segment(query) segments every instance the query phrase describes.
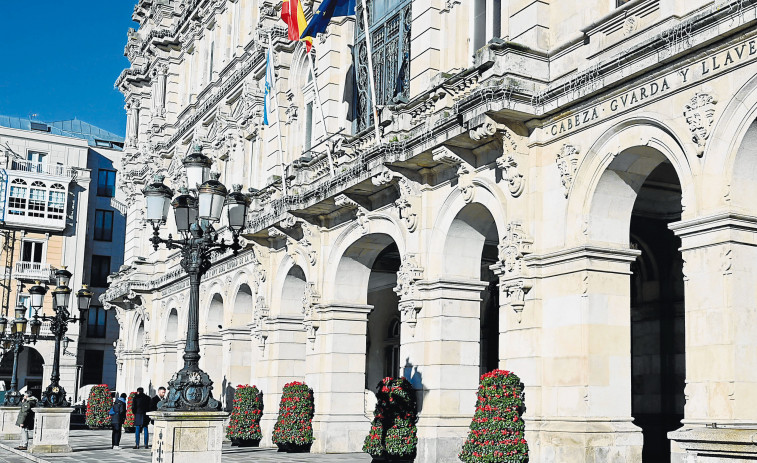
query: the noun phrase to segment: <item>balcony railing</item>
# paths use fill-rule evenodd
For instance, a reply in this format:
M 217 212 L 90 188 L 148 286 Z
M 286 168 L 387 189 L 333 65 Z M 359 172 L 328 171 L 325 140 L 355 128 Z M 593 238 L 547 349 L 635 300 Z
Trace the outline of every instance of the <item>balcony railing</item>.
M 73 178 L 74 172 L 70 166 L 60 165 L 49 165 L 45 163 L 35 162 L 36 161 L 20 160 L 15 159 L 11 161 L 11 170 L 50 175 L 69 178 Z
M 20 262 L 16 262 L 13 274 L 13 279 L 22 280 L 26 280 L 46 282 L 50 283 L 53 279 L 53 273 L 55 269 L 49 264 L 45 263 L 31 262 L 26 262 L 22 261 Z

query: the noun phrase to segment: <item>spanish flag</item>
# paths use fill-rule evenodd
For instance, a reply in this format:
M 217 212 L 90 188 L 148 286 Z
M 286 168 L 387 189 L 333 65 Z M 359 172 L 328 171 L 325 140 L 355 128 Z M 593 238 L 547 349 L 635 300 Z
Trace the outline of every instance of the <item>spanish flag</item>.
M 302 40 L 306 42 L 306 49 L 309 54 L 312 46 L 312 37 L 308 36 L 300 38 L 301 34 L 305 29 L 307 24 L 302 6 L 299 0 L 283 0 L 281 12 L 281 18 L 288 26 L 288 38 L 293 41 Z

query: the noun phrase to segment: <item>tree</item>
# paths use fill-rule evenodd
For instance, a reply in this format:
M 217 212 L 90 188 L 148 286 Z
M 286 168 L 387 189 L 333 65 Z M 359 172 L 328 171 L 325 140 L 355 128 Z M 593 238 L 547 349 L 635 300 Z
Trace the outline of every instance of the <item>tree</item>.
M 108 413 L 113 404 L 112 398 L 110 396 L 110 391 L 108 385 L 103 384 L 96 385 L 91 388 L 87 402 L 86 416 L 85 420 L 87 425 L 91 428 L 104 428 L 110 426 L 110 417 Z
M 476 409 L 470 427 L 470 431 L 458 458 L 466 463 L 519 463 L 528 461 L 528 446 L 524 436 L 525 424 L 521 417 L 525 409 L 523 398 L 523 386 L 519 377 L 509 371 L 495 370 L 481 376 L 477 396 Z
M 263 405 L 262 394 L 256 386 L 242 385 L 238 385 L 234 394 L 233 407 L 229 424 L 226 431 L 226 436 L 233 442 L 243 445 L 259 443 L 262 437 L 260 422 L 262 415 Z

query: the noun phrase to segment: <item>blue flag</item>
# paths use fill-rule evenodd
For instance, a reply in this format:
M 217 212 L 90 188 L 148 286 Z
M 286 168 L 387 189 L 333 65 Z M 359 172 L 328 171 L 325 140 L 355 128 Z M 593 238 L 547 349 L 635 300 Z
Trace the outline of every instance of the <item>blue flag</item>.
M 301 35 L 302 40 L 306 37 L 314 37 L 319 33 L 324 33 L 332 17 L 346 16 L 355 15 L 355 10 L 356 0 L 324 0 L 314 13 L 312 18 Z
M 268 106 L 268 102 L 270 95 L 272 95 L 275 83 L 275 79 L 273 57 L 270 45 L 267 52 L 266 61 L 265 86 L 264 108 L 263 121 L 264 125 L 269 125 L 268 116 L 269 109 Z

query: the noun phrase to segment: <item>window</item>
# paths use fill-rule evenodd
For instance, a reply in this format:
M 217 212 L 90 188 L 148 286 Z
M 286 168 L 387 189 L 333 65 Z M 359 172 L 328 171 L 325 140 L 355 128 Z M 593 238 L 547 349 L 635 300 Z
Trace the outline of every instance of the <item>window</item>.
M 8 213 L 14 215 L 26 215 L 27 195 L 28 194 L 27 183 L 21 179 L 14 179 L 11 183 L 8 205 Z
M 65 210 L 65 190 L 62 184 L 53 184 L 49 192 L 48 201 L 48 218 L 59 220 L 63 219 L 63 217 Z
M 100 169 L 98 173 L 98 178 L 97 195 L 105 197 L 114 197 L 115 189 L 115 179 L 116 171 Z
M 30 306 L 30 294 L 19 294 L 18 297 L 17 306 L 22 306 L 26 308 L 27 315 L 25 316 L 29 319 L 31 319 L 35 311 Z
M 100 241 L 112 241 L 113 227 L 113 219 L 114 215 L 113 211 L 97 210 L 95 212 L 95 218 L 94 239 Z
M 29 241 L 25 240 L 22 241 L 21 258 L 21 262 L 26 262 L 43 263 L 43 258 L 44 242 L 38 241 Z
M 310 150 L 312 146 L 313 126 L 313 102 L 311 101 L 306 104 L 305 111 L 305 151 Z
M 47 153 L 35 151 L 27 151 L 27 160 L 30 161 L 30 165 L 29 170 L 33 172 L 43 172 L 43 167 L 46 162 Z
M 376 98 L 377 105 L 407 101 L 409 96 L 411 17 L 411 0 L 375 0 L 369 3 L 369 23 L 372 49 Z M 356 128 L 358 132 L 373 126 L 373 114 L 370 90 L 366 36 L 362 20 L 356 20 L 355 43 L 356 95 L 357 115 Z M 357 18 L 362 18 L 362 3 L 357 4 Z
M 501 36 L 501 23 L 502 13 L 501 0 L 474 0 L 473 9 L 473 53 L 487 44 L 490 39 Z
M 108 287 L 107 278 L 110 273 L 111 256 L 93 255 L 92 257 L 91 276 L 91 286 L 96 287 Z
M 42 182 L 36 181 L 32 183 L 28 203 L 28 216 L 44 218 L 45 217 L 46 195 L 46 185 Z
M 107 319 L 106 311 L 101 307 L 90 307 L 88 311 L 87 320 L 87 337 L 92 338 L 104 338 L 106 335 L 106 317 Z
M 82 382 L 84 385 L 93 384 L 98 384 L 102 383 L 103 366 L 104 356 L 104 351 L 100 350 L 84 350 L 84 358 L 82 376 Z

